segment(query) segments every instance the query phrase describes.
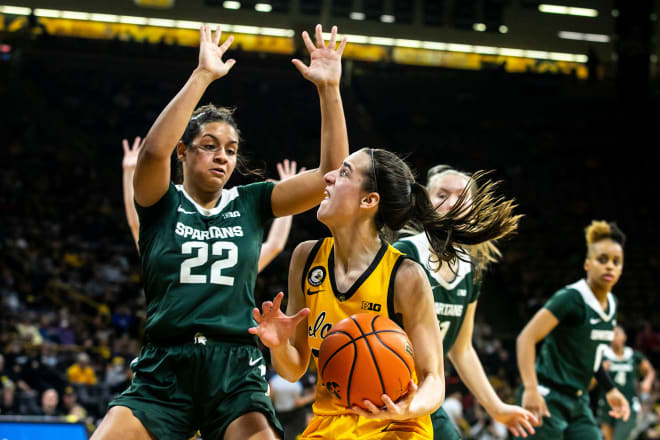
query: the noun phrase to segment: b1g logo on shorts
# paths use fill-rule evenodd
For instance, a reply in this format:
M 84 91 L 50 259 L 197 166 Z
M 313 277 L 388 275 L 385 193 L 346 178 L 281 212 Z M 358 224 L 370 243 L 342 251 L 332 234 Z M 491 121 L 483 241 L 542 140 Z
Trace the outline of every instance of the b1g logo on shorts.
M 309 271 L 308 276 L 308 283 L 313 286 L 317 286 L 321 285 L 324 280 L 326 276 L 326 269 L 322 266 L 316 266 Z

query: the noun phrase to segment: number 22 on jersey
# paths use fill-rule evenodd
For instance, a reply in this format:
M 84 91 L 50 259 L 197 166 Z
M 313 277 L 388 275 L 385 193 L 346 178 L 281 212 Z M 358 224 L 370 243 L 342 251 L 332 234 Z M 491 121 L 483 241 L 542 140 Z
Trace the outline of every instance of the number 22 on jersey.
M 209 259 L 209 243 L 198 241 L 189 241 L 182 244 L 181 251 L 183 255 L 195 254 L 197 255 L 186 259 L 181 263 L 180 272 L 180 283 L 185 284 L 203 284 L 207 283 L 207 274 L 192 274 L 194 268 L 205 265 Z M 222 275 L 223 269 L 227 269 L 235 266 L 238 260 L 238 249 L 235 243 L 226 241 L 218 241 L 211 244 L 211 255 L 215 257 L 222 256 L 226 251 L 226 257 L 214 261 L 210 268 L 210 283 L 230 286 L 234 286 L 234 278 L 226 275 Z

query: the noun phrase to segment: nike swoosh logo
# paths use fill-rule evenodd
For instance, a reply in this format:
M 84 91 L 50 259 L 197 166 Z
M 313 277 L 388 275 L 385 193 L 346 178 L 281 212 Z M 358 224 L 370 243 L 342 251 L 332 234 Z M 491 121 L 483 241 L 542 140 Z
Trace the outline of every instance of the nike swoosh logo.
M 324 289 L 321 289 L 313 291 L 309 289 L 308 288 L 306 294 L 309 295 L 313 295 L 318 293 L 324 291 Z
M 195 214 L 195 211 L 187 211 L 180 206 L 179 206 L 177 210 L 179 212 L 181 212 L 185 214 Z
M 260 357 L 254 360 L 251 359 L 253 358 L 250 358 L 249 365 L 252 366 L 256 365 L 261 359 L 262 361 L 262 357 Z
M 591 318 L 590 320 L 590 324 L 594 325 L 600 322 L 601 320 L 597 318 Z

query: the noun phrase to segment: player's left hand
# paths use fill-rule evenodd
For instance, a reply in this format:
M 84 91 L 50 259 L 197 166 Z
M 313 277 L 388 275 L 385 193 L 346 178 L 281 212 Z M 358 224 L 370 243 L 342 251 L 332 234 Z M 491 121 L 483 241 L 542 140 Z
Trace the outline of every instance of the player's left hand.
M 347 41 L 345 36 L 336 48 L 337 34 L 337 26 L 332 26 L 330 39 L 327 46 L 323 38 L 321 25 L 317 24 L 315 30 L 316 46 L 312 41 L 308 33 L 305 30 L 302 34 L 304 43 L 310 55 L 310 65 L 306 66 L 303 62 L 298 59 L 293 59 L 292 62 L 302 75 L 318 87 L 323 85 L 338 86 L 341 78 L 341 57 Z
M 363 417 L 371 419 L 390 420 L 406 420 L 417 416 L 411 412 L 411 404 L 418 387 L 411 379 L 408 385 L 408 392 L 395 403 L 391 399 L 387 394 L 382 395 L 382 399 L 385 405 L 385 408 L 379 408 L 372 402 L 364 399 L 363 404 L 367 409 L 364 409 L 354 405 L 351 409 L 353 413 Z
M 537 423 L 536 417 L 529 411 L 519 406 L 506 404 L 502 404 L 497 410 L 489 415 L 496 421 L 506 426 L 515 437 L 526 437 L 530 434 L 534 434 L 535 431 L 532 425 Z
M 617 388 L 613 388 L 613 389 L 606 393 L 606 399 L 611 408 L 608 414 L 614 418 L 621 418 L 623 422 L 627 421 L 630 415 L 630 408 L 629 403 L 625 397 Z

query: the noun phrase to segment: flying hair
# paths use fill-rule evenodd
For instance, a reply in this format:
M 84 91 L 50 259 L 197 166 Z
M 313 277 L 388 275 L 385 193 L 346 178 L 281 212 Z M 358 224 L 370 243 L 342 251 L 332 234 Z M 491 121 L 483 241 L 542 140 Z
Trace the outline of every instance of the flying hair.
M 386 230 L 397 231 L 411 222 L 425 232 L 432 248 L 433 260 L 437 265 L 465 257 L 462 247 L 473 246 L 509 235 L 515 231 L 521 216 L 513 214 L 515 203 L 495 194 L 498 183 L 488 180 L 481 184 L 488 172 L 476 172 L 470 178 L 476 185 L 467 185 L 454 207 L 443 215 L 438 214 L 431 202 L 426 188 L 415 181 L 414 175 L 407 164 L 395 154 L 386 150 L 375 149 L 371 152 L 361 150 L 368 154 L 373 153 L 373 173 L 363 170 L 364 190 L 379 192 L 380 198 L 377 213 L 374 220 L 379 231 Z M 468 206 L 464 202 L 469 197 L 473 200 Z

